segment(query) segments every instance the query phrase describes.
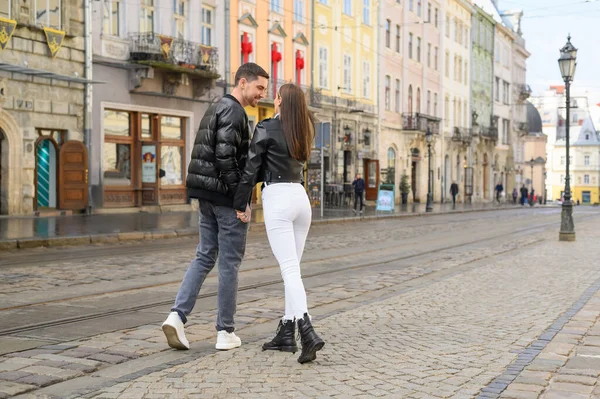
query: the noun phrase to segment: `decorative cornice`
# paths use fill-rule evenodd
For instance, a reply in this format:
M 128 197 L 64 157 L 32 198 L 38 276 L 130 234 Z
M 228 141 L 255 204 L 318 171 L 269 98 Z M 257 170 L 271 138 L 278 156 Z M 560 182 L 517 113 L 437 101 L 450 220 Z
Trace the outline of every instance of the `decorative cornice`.
M 256 28 L 259 26 L 257 22 L 254 18 L 250 13 L 244 13 L 238 20 L 239 23 L 242 24 Z
M 306 37 L 302 32 L 298 32 L 298 34 L 294 37 L 293 41 L 300 44 L 307 45 L 305 46 L 309 45 L 309 43 Z
M 278 35 L 284 38 L 288 36 L 287 35 L 282 27 L 279 22 L 275 22 L 275 23 L 272 27 L 268 32 L 273 34 Z

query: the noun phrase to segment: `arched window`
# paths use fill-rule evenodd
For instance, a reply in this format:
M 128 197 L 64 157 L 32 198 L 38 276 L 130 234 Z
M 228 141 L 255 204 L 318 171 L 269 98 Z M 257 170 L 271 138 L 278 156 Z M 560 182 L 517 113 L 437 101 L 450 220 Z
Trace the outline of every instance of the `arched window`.
M 388 168 L 395 168 L 396 156 L 395 150 L 391 147 L 388 150 Z
M 419 113 L 421 112 L 420 107 L 421 98 L 420 93 L 420 88 L 417 88 L 416 97 L 416 112 Z
M 409 115 L 412 114 L 413 110 L 413 100 L 412 102 L 413 96 L 412 85 L 409 85 L 408 92 L 408 113 Z

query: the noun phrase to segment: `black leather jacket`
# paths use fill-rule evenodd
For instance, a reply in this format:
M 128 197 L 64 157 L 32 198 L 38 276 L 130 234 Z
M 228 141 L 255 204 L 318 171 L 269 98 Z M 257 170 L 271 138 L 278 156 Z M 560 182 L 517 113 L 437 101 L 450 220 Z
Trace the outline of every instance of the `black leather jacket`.
M 289 149 L 283 135 L 282 128 L 279 117 L 261 121 L 256 127 L 249 149 L 247 162 L 241 177 L 234 200 L 234 209 L 245 212 L 246 206 L 249 202 L 253 187 L 259 182 L 288 182 L 301 183 L 304 163 L 295 159 L 290 156 Z
M 189 197 L 213 202 L 220 205 L 233 207 L 233 198 L 240 180 L 241 172 L 245 166 L 250 139 L 250 134 L 247 116 L 244 109 L 238 101 L 232 95 L 226 95 L 208 109 L 201 120 L 192 151 L 186 182 Z

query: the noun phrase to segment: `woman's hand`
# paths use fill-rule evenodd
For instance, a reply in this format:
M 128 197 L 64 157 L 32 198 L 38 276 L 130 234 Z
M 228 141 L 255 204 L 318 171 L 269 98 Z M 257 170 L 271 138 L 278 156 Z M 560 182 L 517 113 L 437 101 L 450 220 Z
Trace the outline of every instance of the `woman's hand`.
M 237 218 L 241 221 L 245 223 L 248 223 L 251 219 L 251 209 L 249 205 L 247 205 L 246 210 L 245 212 L 241 212 L 237 210 L 236 211 Z

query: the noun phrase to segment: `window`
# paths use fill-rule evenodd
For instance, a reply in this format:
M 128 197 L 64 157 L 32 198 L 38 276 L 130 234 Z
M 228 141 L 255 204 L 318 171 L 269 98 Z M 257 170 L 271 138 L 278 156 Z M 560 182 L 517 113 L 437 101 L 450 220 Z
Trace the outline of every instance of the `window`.
M 294 0 L 294 20 L 299 22 L 304 23 L 304 13 L 305 11 L 304 0 Z
M 590 166 L 590 157 L 589 155 L 585 155 L 584 158 L 584 166 Z
M 438 95 L 436 92 L 434 95 L 434 103 L 433 112 L 433 116 L 437 117 L 438 115 Z
M 427 115 L 431 115 L 431 92 L 429 89 L 427 92 L 427 98 L 426 113 Z
M 421 17 L 422 13 L 422 0 L 417 0 L 417 16 L 420 17 Z
M 370 25 L 370 18 L 371 20 L 370 13 L 370 0 L 363 0 L 363 23 L 366 25 Z
M 128 112 L 105 110 L 103 120 L 104 136 L 103 157 L 104 185 L 111 186 L 131 186 L 131 162 L 132 164 L 131 154 L 133 142 L 133 138 L 131 130 L 130 115 Z
M 395 151 L 394 149 L 390 147 L 388 150 L 388 169 L 394 169 L 395 167 L 395 160 L 396 156 Z
M 409 58 L 412 59 L 413 53 L 413 34 L 411 33 L 409 33 L 409 44 L 408 42 L 409 49 L 408 47 Z
M 202 9 L 202 21 L 201 44 L 208 46 L 212 46 L 212 39 L 213 21 L 212 17 L 213 13 L 213 9 L 204 7 Z
M 509 143 L 509 120 L 505 119 L 503 119 L 502 122 L 502 144 L 508 145 Z
M 389 48 L 390 48 L 391 44 L 390 43 L 390 36 L 391 22 L 388 18 L 385 23 L 385 39 L 386 47 Z
M 468 83 L 468 64 L 466 60 L 464 63 L 464 84 L 467 85 Z
M 420 62 L 421 62 L 421 39 L 419 36 L 417 39 L 417 61 Z
M 352 15 L 352 0 L 344 0 L 343 8 L 343 12 L 348 15 Z
M 445 57 L 445 74 L 446 78 L 449 78 L 450 74 L 450 70 L 449 66 L 450 56 L 448 52 L 446 52 Z
M 564 175 L 560 175 L 560 183 L 563 184 L 564 182 L 565 177 Z
M 35 0 L 35 5 L 36 25 L 39 25 L 52 28 L 59 29 L 61 28 L 61 0 Z
M 11 0 L 0 0 L 0 18 L 4 18 L 9 19 L 11 18 Z
M 449 98 L 447 95 L 445 98 L 444 110 L 445 114 L 444 116 L 445 126 L 448 127 L 449 125 L 450 114 L 449 105 Z
M 161 167 L 165 172 L 165 176 L 161 178 L 161 186 L 170 186 L 172 185 L 179 186 L 184 184 L 183 177 L 184 168 L 183 163 L 185 154 L 184 129 L 184 122 L 182 118 L 169 116 L 160 116 L 161 157 Z
M 155 9 L 154 4 L 154 0 L 140 0 L 141 3 L 140 8 L 140 33 L 154 33 L 154 13 Z
M 390 92 L 391 88 L 390 87 L 391 83 L 391 79 L 389 75 L 385 75 L 385 109 L 387 110 L 391 110 L 391 105 Z
M 560 161 L 560 165 L 565 165 L 566 158 L 565 156 L 561 156 Z
M 319 3 L 326 5 L 328 5 L 328 0 L 319 0 Z
M 445 31 L 446 37 L 450 38 L 450 21 L 449 17 L 446 17 L 445 24 Z
M 432 19 L 432 14 L 431 3 L 428 3 L 427 18 L 427 22 L 431 23 Z
M 370 63 L 366 62 L 363 62 L 363 98 L 370 98 L 370 90 L 371 86 L 370 79 Z
M 412 85 L 409 85 L 408 92 L 408 113 L 411 114 L 412 114 L 413 108 L 413 100 L 412 102 L 413 96 L 412 97 L 413 92 L 412 89 Z
M 400 108 L 401 110 L 400 103 L 400 80 L 398 79 L 396 79 L 395 84 L 395 112 L 400 113 Z
M 437 72 L 438 70 L 438 57 L 438 47 L 435 47 L 434 52 L 434 68 Z
M 413 11 L 414 9 L 414 4 L 413 6 L 414 0 L 409 0 L 409 11 Z
M 421 95 L 420 88 L 417 88 L 416 97 L 416 112 L 419 113 L 421 112 L 420 104 L 421 102 Z
M 282 9 L 281 6 L 282 0 L 270 0 L 270 10 L 275 12 L 282 13 Z
M 584 184 L 589 184 L 590 182 L 590 180 L 589 175 L 585 174 L 587 175 L 584 175 Z
M 496 84 L 495 97 L 495 101 L 500 101 L 499 97 L 500 95 L 500 87 L 499 89 L 500 78 L 498 77 L 496 77 Z
M 427 67 L 431 68 L 431 47 L 432 49 L 431 43 L 428 43 L 427 52 Z
M 120 8 L 120 0 L 105 0 L 104 3 L 103 28 L 103 34 L 110 36 L 119 36 L 120 32 L 119 26 Z M 1 10 L 0 15 L 1 17 Z
M 328 81 L 328 49 L 320 47 L 319 50 L 319 88 L 329 88 Z
M 503 90 L 504 88 L 503 97 L 503 102 L 508 105 L 510 102 L 510 85 L 508 82 L 504 81 L 503 82 Z
M 457 81 L 460 82 L 462 81 L 463 74 L 462 73 L 462 59 L 460 56 L 458 59 L 458 72 Z
M 187 22 L 187 0 L 174 0 L 174 9 L 173 16 L 175 20 L 175 27 L 176 31 L 174 37 L 184 39 L 186 35 L 187 27 L 186 28 Z
M 351 93 L 352 91 L 352 61 L 351 56 L 347 55 L 344 55 L 343 64 L 343 90 L 347 93 Z
M 437 7 L 435 10 L 435 27 L 438 28 L 439 26 L 439 12 Z
M 401 30 L 400 25 L 396 25 L 396 52 L 400 53 L 401 49 Z

